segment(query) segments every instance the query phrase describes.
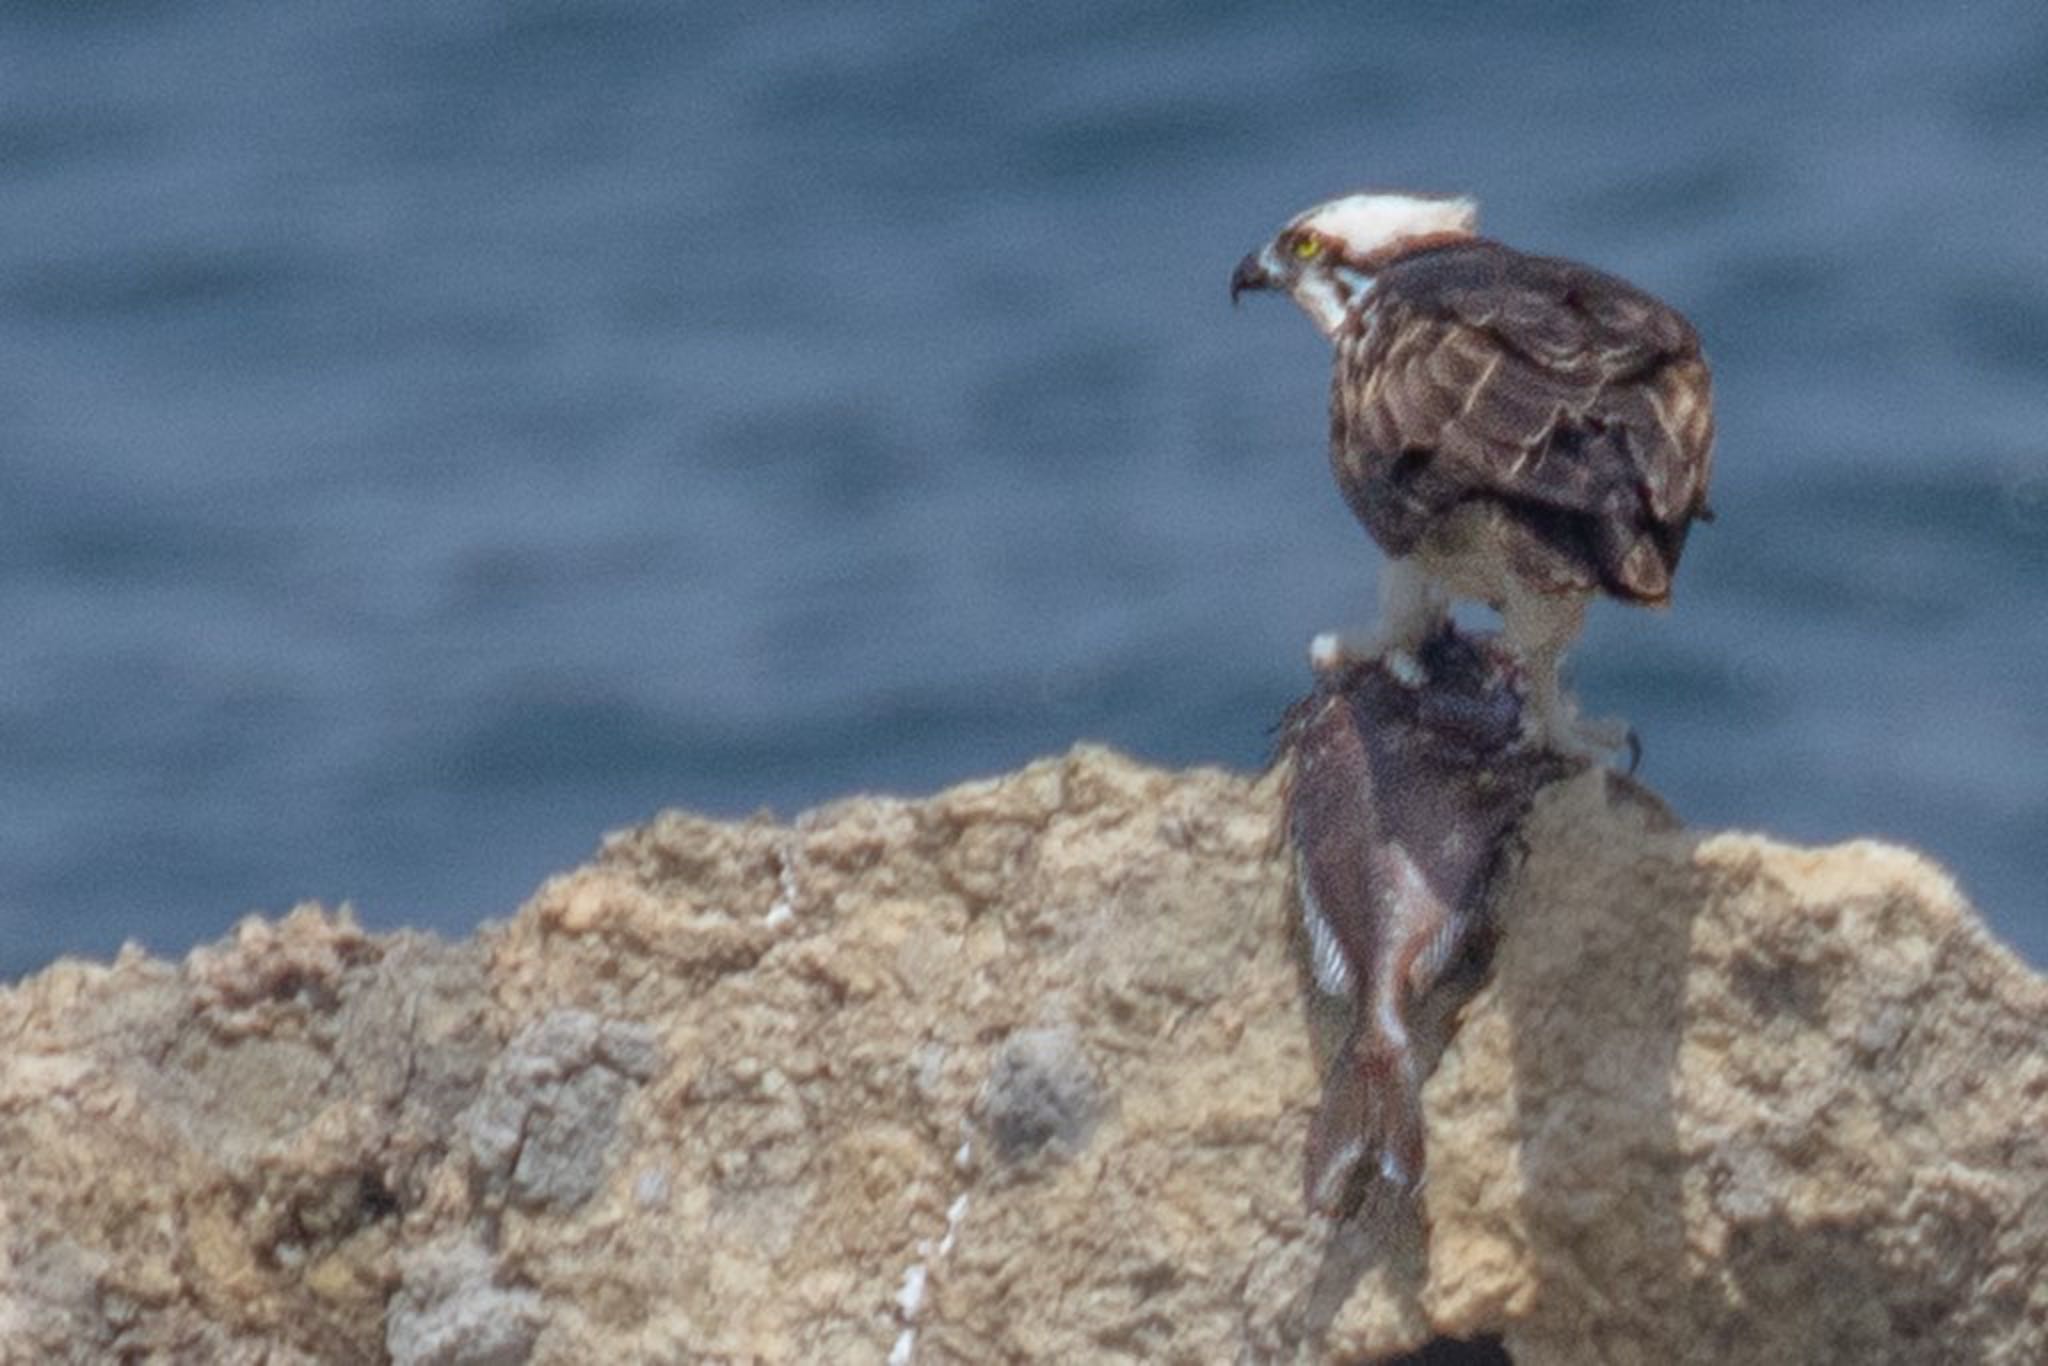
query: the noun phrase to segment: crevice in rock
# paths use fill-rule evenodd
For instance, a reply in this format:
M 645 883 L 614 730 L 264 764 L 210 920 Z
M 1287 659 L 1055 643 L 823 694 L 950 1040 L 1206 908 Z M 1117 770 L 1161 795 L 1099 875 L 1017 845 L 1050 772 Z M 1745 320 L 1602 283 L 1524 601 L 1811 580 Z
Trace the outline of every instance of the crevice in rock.
M 1381 1366 L 1511 1366 L 1512 1358 L 1498 1335 L 1484 1335 L 1471 1339 L 1435 1338 L 1412 1352 L 1386 1359 Z

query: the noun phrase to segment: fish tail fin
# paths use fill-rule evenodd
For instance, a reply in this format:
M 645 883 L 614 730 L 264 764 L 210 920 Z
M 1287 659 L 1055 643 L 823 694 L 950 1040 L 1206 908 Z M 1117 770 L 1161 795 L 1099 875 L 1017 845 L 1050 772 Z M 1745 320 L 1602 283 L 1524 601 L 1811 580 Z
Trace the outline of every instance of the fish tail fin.
M 1366 1183 L 1378 1179 L 1398 1194 L 1411 1194 L 1421 1183 L 1425 1152 L 1419 1087 L 1409 1051 L 1383 1038 L 1361 1038 L 1355 1032 L 1340 1050 L 1326 1075 L 1322 1098 L 1310 1126 L 1304 1165 L 1304 1197 L 1310 1210 L 1335 1215 L 1348 1212 Z

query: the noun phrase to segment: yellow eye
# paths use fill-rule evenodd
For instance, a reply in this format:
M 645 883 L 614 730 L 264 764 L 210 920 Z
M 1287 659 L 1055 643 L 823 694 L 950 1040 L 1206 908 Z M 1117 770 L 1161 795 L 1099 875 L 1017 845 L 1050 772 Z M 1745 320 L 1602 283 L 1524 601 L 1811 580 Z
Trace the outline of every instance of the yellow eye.
M 1322 244 L 1318 239 L 1311 237 L 1303 237 L 1294 244 L 1292 249 L 1293 255 L 1302 260 L 1312 259 L 1322 251 Z

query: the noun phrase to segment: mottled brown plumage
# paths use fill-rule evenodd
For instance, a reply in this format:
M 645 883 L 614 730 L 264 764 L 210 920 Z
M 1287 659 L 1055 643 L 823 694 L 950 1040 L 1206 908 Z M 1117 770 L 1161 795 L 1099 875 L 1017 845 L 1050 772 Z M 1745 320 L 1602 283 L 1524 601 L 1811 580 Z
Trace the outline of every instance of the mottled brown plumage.
M 1298 216 L 1234 270 L 1230 290 L 1285 290 L 1335 346 L 1330 457 L 1344 500 L 1391 559 L 1381 578 L 1381 622 L 1373 632 L 1325 632 L 1310 649 L 1319 669 L 1381 656 L 1410 660 L 1455 598 L 1475 599 L 1495 607 L 1527 670 L 1531 727 L 1559 750 L 1587 758 L 1614 749 L 1628 732 L 1616 723 L 1581 723 L 1558 678 L 1561 661 L 1597 593 L 1652 607 L 1666 604 L 1691 525 L 1707 517 L 1713 426 L 1710 376 L 1692 327 L 1672 308 L 1618 278 L 1570 261 L 1528 255 L 1476 235 L 1476 206 L 1467 198 L 1365 192 L 1329 201 Z
M 1331 459 L 1346 502 L 1390 556 L 1414 555 L 1441 521 L 1461 504 L 1487 500 L 1512 515 L 1498 524 L 1515 571 L 1549 591 L 1597 589 L 1643 604 L 1665 603 L 1691 522 L 1705 515 L 1713 427 L 1709 378 L 1693 328 L 1676 311 L 1615 277 L 1572 263 L 1524 254 L 1476 237 L 1403 255 L 1381 269 L 1368 296 L 1339 329 L 1332 397 Z

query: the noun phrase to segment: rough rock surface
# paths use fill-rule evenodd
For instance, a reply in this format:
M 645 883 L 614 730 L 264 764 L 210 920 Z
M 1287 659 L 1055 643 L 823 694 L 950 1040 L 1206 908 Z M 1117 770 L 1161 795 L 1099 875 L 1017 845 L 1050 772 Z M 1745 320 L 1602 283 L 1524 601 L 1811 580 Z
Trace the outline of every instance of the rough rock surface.
M 1439 1335 L 1499 1334 L 1515 1361 L 2036 1361 L 2048 1359 L 2048 987 L 1991 938 L 1938 869 L 1876 843 L 1803 851 L 1747 835 L 1691 833 L 1595 773 L 1546 790 L 1525 825 L 1494 972 L 1425 1092 L 1430 1177 L 1419 1218 L 1368 1235 L 1304 1216 L 1297 1182 L 1318 1075 L 1275 827 L 1277 785 L 1210 771 L 1166 773 L 1087 749 L 920 802 L 850 799 L 784 825 L 663 815 L 542 888 L 515 919 L 453 946 L 410 934 L 376 938 L 310 907 L 171 965 L 129 951 L 111 966 L 64 962 L 0 994 L 0 1360 L 409 1362 L 1327 1360 L 1396 1353 Z

